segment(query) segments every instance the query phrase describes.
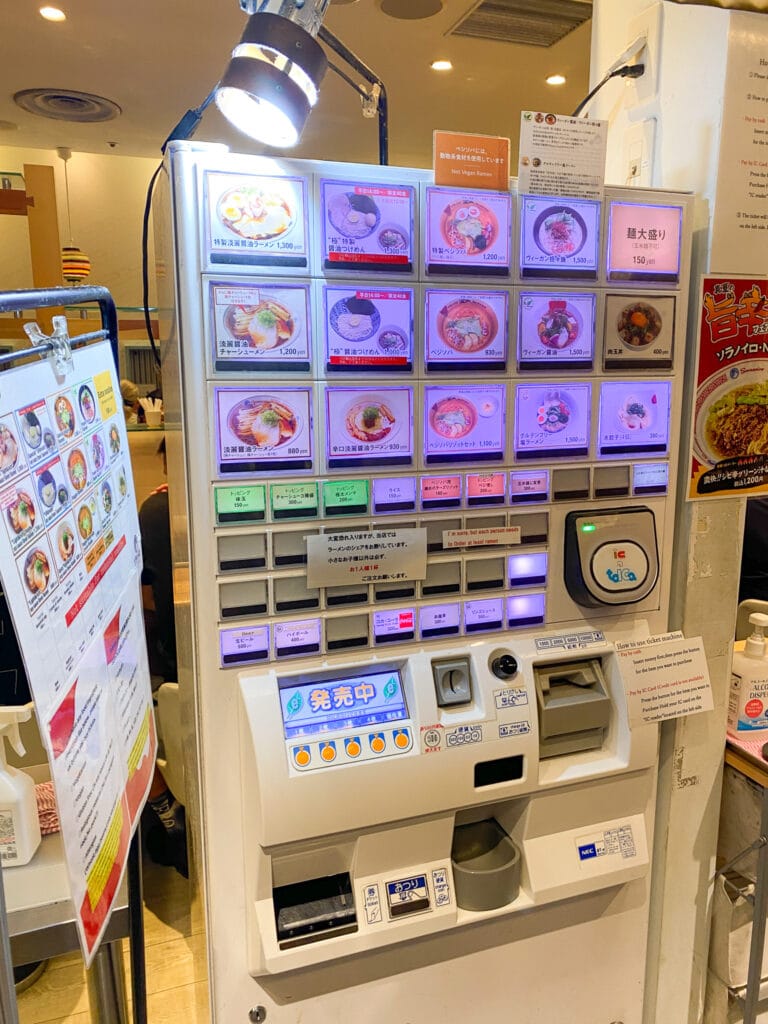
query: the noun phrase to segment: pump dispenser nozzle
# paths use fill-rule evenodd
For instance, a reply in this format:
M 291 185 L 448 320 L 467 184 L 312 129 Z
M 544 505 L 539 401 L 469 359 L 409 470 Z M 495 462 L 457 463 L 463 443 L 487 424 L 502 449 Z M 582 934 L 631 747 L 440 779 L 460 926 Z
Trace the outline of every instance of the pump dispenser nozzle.
M 749 622 L 754 628 L 753 632 L 745 643 L 744 653 L 749 657 L 758 658 L 764 657 L 766 653 L 766 645 L 765 630 L 768 626 L 768 615 L 756 612 L 749 615 Z

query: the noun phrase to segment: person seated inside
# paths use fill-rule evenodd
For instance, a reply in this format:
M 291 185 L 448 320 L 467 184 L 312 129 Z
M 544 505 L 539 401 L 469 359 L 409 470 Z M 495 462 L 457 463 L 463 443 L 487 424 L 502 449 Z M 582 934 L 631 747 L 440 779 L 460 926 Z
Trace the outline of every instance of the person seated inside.
M 154 687 L 166 681 L 177 681 L 177 672 L 168 486 L 164 483 L 154 490 L 141 505 L 139 517 L 143 556 L 142 595 L 150 670 Z M 147 802 L 158 819 L 148 830 L 146 837 L 147 850 L 152 860 L 162 865 L 175 867 L 184 877 L 188 877 L 185 810 L 170 790 L 160 770 L 156 767 Z M 157 451 L 163 457 L 163 470 L 167 472 L 164 437 Z

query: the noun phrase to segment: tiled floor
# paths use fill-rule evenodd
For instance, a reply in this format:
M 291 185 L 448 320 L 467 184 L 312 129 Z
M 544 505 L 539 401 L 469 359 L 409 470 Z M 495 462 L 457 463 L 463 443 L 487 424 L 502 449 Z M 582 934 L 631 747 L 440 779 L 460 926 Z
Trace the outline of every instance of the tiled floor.
M 148 1019 L 153 1024 L 208 1024 L 207 985 L 205 979 L 205 939 L 201 922 L 194 922 L 190 907 L 189 884 L 171 868 L 163 868 L 144 861 L 145 927 L 148 1001 Z M 81 957 L 76 953 L 51 960 L 43 976 L 18 998 L 20 1024 L 91 1024 L 85 974 Z M 130 981 L 127 940 L 122 943 L 126 969 L 126 982 L 130 1001 Z

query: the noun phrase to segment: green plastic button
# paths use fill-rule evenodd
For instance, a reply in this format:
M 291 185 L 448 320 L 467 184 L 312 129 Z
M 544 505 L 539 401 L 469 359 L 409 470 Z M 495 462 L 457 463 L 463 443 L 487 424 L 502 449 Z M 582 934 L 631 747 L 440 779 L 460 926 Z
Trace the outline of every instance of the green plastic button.
M 323 482 L 323 506 L 325 515 L 342 515 L 367 514 L 369 503 L 369 480 L 359 480 L 337 481 Z
M 216 517 L 218 523 L 243 522 L 261 521 L 265 519 L 266 505 L 266 487 L 262 485 L 239 485 L 241 486 L 217 487 L 214 490 Z
M 273 519 L 311 518 L 317 516 L 319 507 L 318 486 L 316 482 L 273 484 L 270 489 L 270 499 Z

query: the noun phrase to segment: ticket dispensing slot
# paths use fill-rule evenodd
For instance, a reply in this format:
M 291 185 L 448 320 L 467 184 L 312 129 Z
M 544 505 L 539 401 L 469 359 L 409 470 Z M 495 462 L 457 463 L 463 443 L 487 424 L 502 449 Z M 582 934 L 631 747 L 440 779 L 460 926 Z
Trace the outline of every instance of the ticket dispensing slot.
M 588 658 L 537 666 L 533 667 L 539 719 L 540 745 L 540 757 L 546 758 L 601 748 L 611 717 L 611 701 L 599 658 Z

